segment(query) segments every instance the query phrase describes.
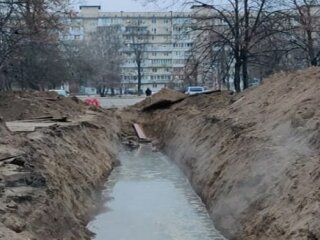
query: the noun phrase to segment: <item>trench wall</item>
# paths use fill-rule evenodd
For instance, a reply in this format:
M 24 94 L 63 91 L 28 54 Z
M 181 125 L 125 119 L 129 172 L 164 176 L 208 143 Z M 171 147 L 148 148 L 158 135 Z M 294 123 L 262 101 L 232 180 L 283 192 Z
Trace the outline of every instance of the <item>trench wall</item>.
M 18 162 L 8 162 L 2 169 L 2 173 L 7 170 L 7 177 L 3 179 L 5 185 L 5 192 L 1 196 L 0 206 L 5 206 L 2 212 L 0 229 L 2 233 L 0 239 L 62 239 L 67 240 L 75 239 L 79 240 L 86 239 L 91 239 L 92 235 L 85 227 L 99 206 L 99 190 L 117 161 L 116 155 L 119 129 L 115 120 L 107 115 L 100 115 L 89 121 L 82 121 L 71 126 L 55 126 L 19 136 L 19 140 L 15 148 L 19 148 L 23 153 Z M 18 140 L 18 135 L 12 137 Z
M 319 111 L 315 110 L 319 103 L 319 95 L 316 90 L 320 86 L 316 78 L 311 78 L 310 88 L 303 85 L 303 80 L 295 81 L 291 79 L 304 79 L 305 75 L 300 76 L 292 75 L 286 77 L 280 74 L 261 87 L 247 92 L 243 95 L 232 97 L 223 93 L 216 93 L 206 96 L 197 96 L 188 98 L 165 109 L 150 111 L 141 115 L 140 120 L 148 134 L 165 153 L 181 167 L 190 180 L 191 184 L 207 206 L 217 228 L 229 239 L 257 240 L 262 239 L 320 239 L 320 232 L 317 226 L 320 222 L 320 212 L 317 207 L 318 186 L 320 179 L 317 173 L 320 169 L 317 137 L 320 131 L 319 124 Z M 312 69 L 312 74 L 319 75 L 318 69 Z

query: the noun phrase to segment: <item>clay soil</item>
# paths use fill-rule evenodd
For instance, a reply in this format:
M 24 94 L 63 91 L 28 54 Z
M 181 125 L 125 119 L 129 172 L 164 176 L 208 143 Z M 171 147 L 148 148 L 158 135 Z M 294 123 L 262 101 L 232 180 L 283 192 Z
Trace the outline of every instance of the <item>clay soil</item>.
M 86 225 L 99 206 L 99 189 L 117 161 L 116 155 L 119 129 L 112 112 L 92 109 L 89 108 L 75 99 L 61 98 L 54 94 L 40 93 L 33 93 L 18 93 L 0 94 L 0 114 L 3 118 L 0 122 L 0 171 L 0 239 L 7 240 L 18 240 L 22 239 L 45 240 L 55 239 L 64 240 L 75 240 L 90 239 L 93 235 L 86 229 Z M 42 116 L 52 116 L 56 117 L 67 116 L 71 124 L 63 125 L 56 124 L 50 127 L 38 129 L 34 132 L 24 133 L 12 133 L 6 128 L 4 120 L 12 120 L 36 118 Z
M 142 111 L 152 100 L 140 104 L 140 109 L 132 108 L 129 112 L 130 116 L 136 112 L 145 129 L 158 145 L 164 151 L 184 170 L 194 188 L 207 206 L 216 226 L 220 230 L 230 239 L 261 240 L 289 239 L 293 240 L 320 239 L 320 154 L 320 68 L 312 68 L 307 70 L 289 74 L 280 73 L 264 81 L 264 85 L 237 95 L 232 95 L 228 92 L 218 92 L 205 95 L 191 96 L 174 104 L 151 108 L 147 111 Z M 161 92 L 153 98 L 162 99 Z

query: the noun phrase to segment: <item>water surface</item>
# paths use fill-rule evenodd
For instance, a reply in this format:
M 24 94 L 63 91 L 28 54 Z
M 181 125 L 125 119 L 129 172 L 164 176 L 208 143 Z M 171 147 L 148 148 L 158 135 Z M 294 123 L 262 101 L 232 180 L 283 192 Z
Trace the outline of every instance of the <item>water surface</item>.
M 106 211 L 95 218 L 89 225 L 89 229 L 96 234 L 95 240 L 220 240 L 224 239 L 215 229 L 205 207 L 199 198 L 194 192 L 186 178 L 181 172 L 176 165 L 172 163 L 162 154 L 158 152 L 152 152 L 151 146 L 147 145 L 142 145 L 139 149 L 130 152 L 126 151 L 121 152 L 120 159 L 122 165 L 116 168 L 110 176 L 103 194 L 109 200 L 105 202 Z

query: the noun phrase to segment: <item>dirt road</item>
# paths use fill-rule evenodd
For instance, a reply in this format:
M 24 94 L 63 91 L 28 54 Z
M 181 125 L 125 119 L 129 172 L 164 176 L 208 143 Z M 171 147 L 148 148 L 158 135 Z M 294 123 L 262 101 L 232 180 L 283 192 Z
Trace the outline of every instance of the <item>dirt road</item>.
M 122 108 L 133 105 L 145 99 L 145 96 L 126 96 L 118 97 L 120 96 L 116 96 L 114 97 L 95 97 L 100 103 L 102 108 Z M 76 96 L 80 99 L 84 101 L 84 100 L 89 97 L 85 96 Z

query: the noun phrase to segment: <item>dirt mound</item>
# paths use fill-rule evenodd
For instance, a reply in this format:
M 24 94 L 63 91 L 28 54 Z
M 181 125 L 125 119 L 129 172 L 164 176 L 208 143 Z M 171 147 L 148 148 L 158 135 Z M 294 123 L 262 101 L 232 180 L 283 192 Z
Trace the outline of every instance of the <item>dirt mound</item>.
M 84 105 L 82 102 L 74 100 L 74 98 L 64 97 L 59 96 L 53 92 L 12 92 L 8 93 L 0 93 L 0 116 L 2 116 L 5 121 L 18 120 L 34 118 L 48 116 L 60 117 L 65 116 L 73 118 L 82 114 L 84 109 Z
M 288 74 L 284 73 L 277 74 L 266 80 L 264 84 L 258 88 L 249 91 L 233 105 L 230 111 L 241 118 L 245 118 L 249 115 L 262 127 L 270 131 L 275 134 L 282 131 L 283 124 L 288 124 L 288 131 L 298 137 L 300 134 L 302 138 L 307 138 L 309 144 L 319 148 L 319 137 L 320 111 L 320 68 L 311 68 L 306 70 Z
M 183 168 L 195 189 L 208 207 L 216 225 L 227 236 L 233 239 L 271 239 L 320 239 L 320 210 L 318 206 L 320 179 L 319 175 L 320 169 L 319 145 L 320 139 L 320 68 L 311 68 L 307 70 L 289 74 L 281 73 L 266 80 L 262 86 L 246 91 L 240 95 L 234 96 L 222 92 L 188 98 L 166 109 L 142 115 L 140 121 L 145 121 L 144 125 L 149 134 L 157 138 L 162 149 Z
M 0 146 L 0 156 L 11 154 L 12 158 L 0 162 L 0 205 L 1 215 L 0 222 L 4 235 L 0 234 L 0 239 L 7 240 L 9 235 L 11 240 L 26 239 L 63 239 L 67 240 L 76 239 L 90 239 L 91 233 L 86 229 L 86 225 L 91 218 L 92 214 L 99 205 L 99 198 L 98 191 L 116 162 L 117 127 L 112 117 L 100 115 L 102 119 L 72 125 L 67 127 L 61 126 L 54 126 L 21 136 L 14 135 L 15 142 Z M 19 149 L 19 152 L 8 151 L 10 150 Z M 107 119 L 108 125 L 103 122 Z
M 1 117 L 0 115 L 0 136 L 3 136 L 9 134 L 9 131 L 6 126 L 5 123 Z
M 29 133 L 9 133 L 4 124 L 0 121 L 0 234 L 0 240 L 41 239 L 60 239 L 69 240 L 74 239 L 85 240 L 89 239 L 93 235 L 86 229 L 86 225 L 99 205 L 99 195 L 97 191 L 117 162 L 116 156 L 119 131 L 117 122 L 112 111 L 88 111 L 69 124 L 58 123 L 46 128 L 41 128 Z M 17 93 L 1 94 L 1 114 L 6 113 L 5 116 L 9 119 L 37 117 L 46 113 L 51 115 L 56 114 L 73 117 L 78 116 L 85 107 L 80 103 L 74 102 L 70 99 L 60 98 L 53 94 L 41 93 Z M 10 102 L 14 107 L 11 114 L 9 107 Z M 16 111 L 19 106 L 20 111 Z
M 143 110 L 141 111 L 146 111 L 163 108 L 167 106 L 182 100 L 187 97 L 185 96 L 187 95 L 167 88 L 163 88 L 157 93 L 134 105 L 133 108 L 137 108 Z

